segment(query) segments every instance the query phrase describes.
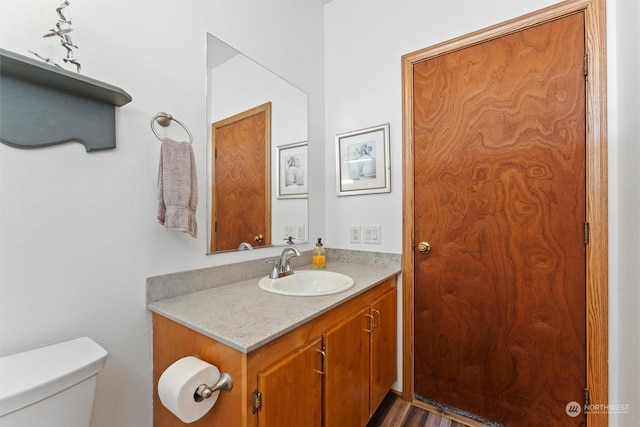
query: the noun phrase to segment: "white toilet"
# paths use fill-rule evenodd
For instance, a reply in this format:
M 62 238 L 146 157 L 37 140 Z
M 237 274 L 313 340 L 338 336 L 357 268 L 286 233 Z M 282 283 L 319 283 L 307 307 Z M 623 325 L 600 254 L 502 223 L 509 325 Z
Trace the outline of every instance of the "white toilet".
M 90 426 L 97 376 L 105 364 L 107 353 L 103 348 L 87 336 L 58 344 L 0 358 L 0 426 L 6 427 L 23 426 L 35 427 L 40 426 Z

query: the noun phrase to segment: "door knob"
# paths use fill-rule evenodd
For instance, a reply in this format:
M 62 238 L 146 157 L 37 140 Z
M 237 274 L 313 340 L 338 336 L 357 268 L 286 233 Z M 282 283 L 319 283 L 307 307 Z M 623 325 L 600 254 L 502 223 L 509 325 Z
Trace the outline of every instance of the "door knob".
M 430 253 L 431 249 L 431 245 L 428 242 L 424 241 L 425 242 L 420 242 L 418 245 L 418 251 L 425 254 Z
M 254 236 L 254 241 L 260 243 L 262 243 L 264 239 L 263 235 L 261 234 L 257 234 L 259 235 Z

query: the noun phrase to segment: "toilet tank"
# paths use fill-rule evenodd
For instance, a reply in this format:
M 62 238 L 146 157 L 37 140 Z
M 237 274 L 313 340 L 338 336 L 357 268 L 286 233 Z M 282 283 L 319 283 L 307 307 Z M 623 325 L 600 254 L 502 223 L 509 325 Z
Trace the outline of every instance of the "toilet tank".
M 105 364 L 107 353 L 101 346 L 88 337 L 84 337 L 65 342 L 13 355 L 0 358 L 0 426 L 89 426 L 91 417 L 97 375 Z

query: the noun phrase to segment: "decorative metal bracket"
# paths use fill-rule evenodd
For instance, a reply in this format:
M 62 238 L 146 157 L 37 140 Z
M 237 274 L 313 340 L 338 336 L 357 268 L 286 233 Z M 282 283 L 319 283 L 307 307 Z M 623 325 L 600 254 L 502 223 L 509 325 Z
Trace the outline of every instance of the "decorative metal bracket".
M 233 384 L 232 377 L 225 371 L 221 372 L 219 380 L 211 387 L 205 384 L 201 384 L 196 390 L 194 394 L 194 400 L 197 402 L 201 402 L 202 400 L 210 398 L 215 392 L 221 390 L 229 392 L 233 389 Z

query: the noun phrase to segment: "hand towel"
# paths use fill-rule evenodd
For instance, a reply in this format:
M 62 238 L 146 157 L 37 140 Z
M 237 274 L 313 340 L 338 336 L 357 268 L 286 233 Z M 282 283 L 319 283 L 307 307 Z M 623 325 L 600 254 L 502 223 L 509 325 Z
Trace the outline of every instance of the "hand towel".
M 197 206 L 197 178 L 194 153 L 191 144 L 187 142 L 178 142 L 164 137 L 161 147 L 158 181 L 158 209 L 157 218 L 159 223 L 165 226 L 167 230 L 179 231 L 189 233 L 193 238 L 197 237 L 197 224 L 195 215 Z

